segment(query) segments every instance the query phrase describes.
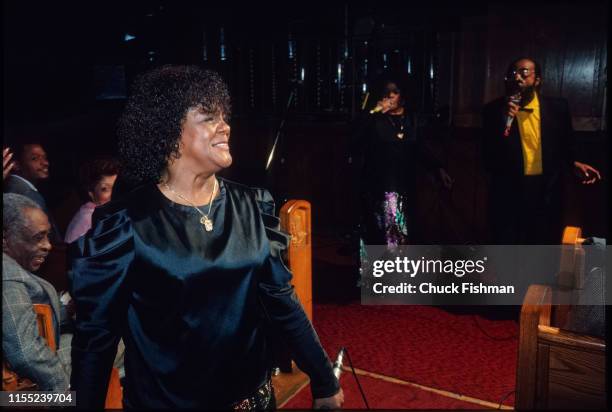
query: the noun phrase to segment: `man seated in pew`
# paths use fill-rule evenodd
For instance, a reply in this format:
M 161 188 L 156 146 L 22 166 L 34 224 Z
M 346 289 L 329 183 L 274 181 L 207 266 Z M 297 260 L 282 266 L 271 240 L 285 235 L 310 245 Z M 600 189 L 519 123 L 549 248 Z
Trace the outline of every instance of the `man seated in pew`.
M 52 247 L 49 238 L 51 227 L 47 216 L 37 203 L 22 195 L 10 193 L 3 195 L 3 217 L 2 322 L 3 336 L 2 341 L 4 358 L 15 373 L 36 383 L 40 390 L 53 391 L 64 391 L 69 388 L 70 374 L 70 337 L 60 336 L 60 331 L 69 324 L 74 311 L 72 304 L 62 305 L 55 289 L 49 282 L 33 274 L 44 262 Z M 59 343 L 57 352 L 54 352 L 40 335 L 36 315 L 33 308 L 33 304 L 46 304 L 52 307 L 55 339 Z

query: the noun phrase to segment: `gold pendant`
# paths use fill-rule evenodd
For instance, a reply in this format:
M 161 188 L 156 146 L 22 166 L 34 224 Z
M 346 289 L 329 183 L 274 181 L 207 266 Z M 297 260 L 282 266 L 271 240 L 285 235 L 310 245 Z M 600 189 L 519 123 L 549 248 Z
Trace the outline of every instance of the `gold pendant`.
M 201 216 L 200 222 L 204 227 L 207 232 L 209 232 L 213 230 L 213 223 L 211 219 L 207 216 L 203 216 L 202 218 Z
M 404 133 L 398 133 L 397 136 L 399 139 L 403 139 L 404 137 Z

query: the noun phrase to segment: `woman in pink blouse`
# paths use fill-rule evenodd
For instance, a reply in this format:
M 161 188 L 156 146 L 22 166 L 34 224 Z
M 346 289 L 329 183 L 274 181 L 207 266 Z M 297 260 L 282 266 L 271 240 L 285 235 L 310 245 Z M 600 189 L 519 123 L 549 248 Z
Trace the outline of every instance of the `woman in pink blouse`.
M 96 207 L 104 204 L 111 200 L 112 190 L 119 171 L 119 165 L 116 160 L 107 158 L 98 158 L 84 164 L 80 171 L 80 176 L 82 180 L 82 187 L 90 200 L 82 205 L 69 224 L 65 236 L 65 243 L 71 243 L 83 235 L 90 229 L 91 225 L 92 215 Z

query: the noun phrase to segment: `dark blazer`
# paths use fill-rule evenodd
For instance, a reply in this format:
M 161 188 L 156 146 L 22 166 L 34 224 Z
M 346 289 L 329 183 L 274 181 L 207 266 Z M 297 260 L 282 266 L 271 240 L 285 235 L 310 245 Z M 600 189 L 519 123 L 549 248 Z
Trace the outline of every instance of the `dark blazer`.
M 569 170 L 575 157 L 570 112 L 565 99 L 538 96 L 540 105 L 540 124 L 542 155 L 542 176 L 524 177 L 524 165 L 521 139 L 517 122 L 513 122 L 509 136 L 504 136 L 507 106 L 505 98 L 500 98 L 486 105 L 483 115 L 483 146 L 484 164 L 490 178 L 490 184 L 488 188 L 488 218 L 493 242 L 500 244 L 557 244 L 562 223 L 564 170 Z
M 22 179 L 11 174 L 9 175 L 4 183 L 4 193 L 13 193 L 23 195 L 27 197 L 37 203 L 43 210 L 47 215 L 49 215 L 46 203 L 42 195 L 38 191 L 34 190 L 29 186 Z
M 27 197 L 39 205 L 43 211 L 44 211 L 48 218 L 52 228 L 52 232 L 49 239 L 54 243 L 61 243 L 63 238 L 56 224 L 49 211 L 45 200 L 41 193 L 27 185 L 22 179 L 11 174 L 9 175 L 4 183 L 4 187 L 3 189 L 4 193 L 13 193 L 22 195 Z
M 494 178 L 499 177 L 510 179 L 522 177 L 524 168 L 521 141 L 517 121 L 513 122 L 509 136 L 504 136 L 506 117 L 506 101 L 503 97 L 495 100 L 485 106 L 483 114 L 483 151 L 486 170 Z M 573 133 L 570 114 L 567 100 L 560 98 L 550 98 L 538 96 L 540 104 L 542 159 L 543 175 L 549 179 L 557 179 L 563 170 L 570 167 L 575 159 L 574 150 Z

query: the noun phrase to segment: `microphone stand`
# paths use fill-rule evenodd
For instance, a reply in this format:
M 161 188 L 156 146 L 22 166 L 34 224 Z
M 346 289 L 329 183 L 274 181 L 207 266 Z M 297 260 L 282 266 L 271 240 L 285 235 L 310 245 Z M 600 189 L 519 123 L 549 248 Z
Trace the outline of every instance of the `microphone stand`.
M 267 157 L 265 168 L 267 184 L 268 189 L 271 190 L 277 200 L 276 204 L 282 204 L 285 200 L 283 196 L 277 197 L 278 193 L 273 190 L 274 185 L 273 176 L 271 172 L 274 161 L 274 157 L 281 142 L 281 138 L 286 122 L 290 107 L 293 101 L 296 91 L 297 83 L 292 86 L 291 91 L 288 97 L 287 103 L 274 139 L 273 145 Z
M 265 169 L 266 171 L 270 170 L 277 145 L 284 127 L 287 115 L 295 93 L 295 86 L 291 91 L 288 98 L 286 109 L 283 114 L 279 127 L 277 131 L 273 146 L 268 156 L 268 157 Z

